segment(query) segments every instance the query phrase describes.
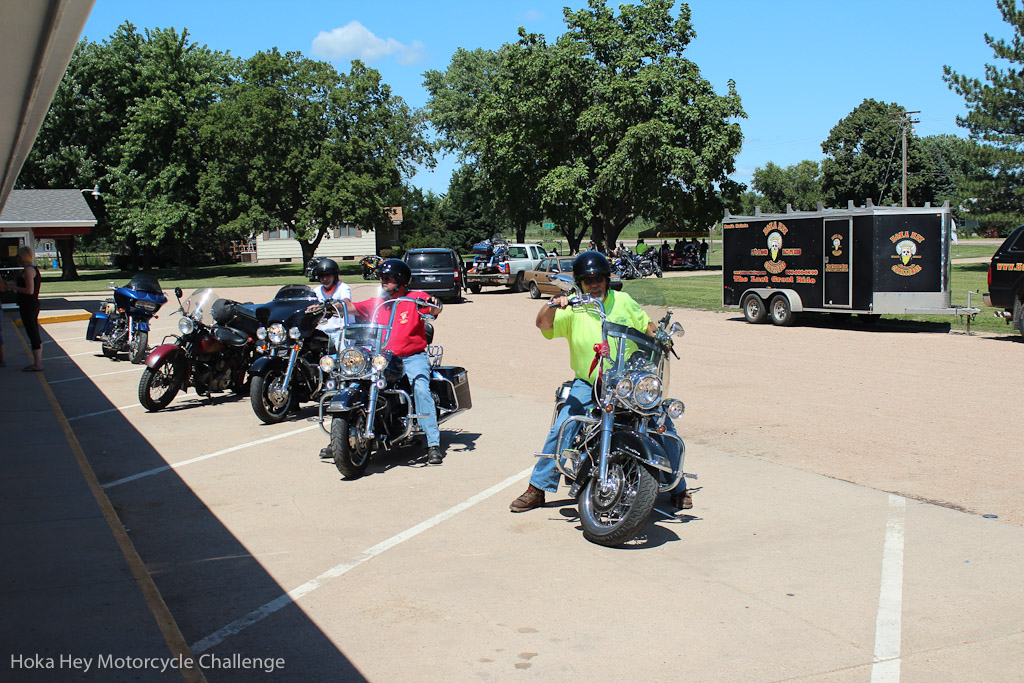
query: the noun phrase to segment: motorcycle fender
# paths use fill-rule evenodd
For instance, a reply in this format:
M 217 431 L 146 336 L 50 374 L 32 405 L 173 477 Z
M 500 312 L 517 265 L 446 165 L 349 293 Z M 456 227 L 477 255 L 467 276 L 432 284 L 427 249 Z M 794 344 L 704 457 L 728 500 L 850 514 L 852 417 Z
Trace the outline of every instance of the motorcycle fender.
M 145 365 L 150 368 L 154 369 L 175 358 L 176 356 L 184 353 L 183 349 L 176 344 L 172 344 L 168 343 L 159 345 L 148 354 L 145 360 Z
M 648 436 L 642 435 L 635 432 L 620 431 L 613 434 L 611 446 L 612 450 L 619 450 L 629 454 L 644 463 L 658 470 L 671 474 L 673 470 L 662 446 Z
M 136 329 L 139 331 L 148 333 L 150 329 L 148 322 L 144 321 L 136 321 Z
M 249 368 L 249 372 L 250 376 L 263 376 L 272 369 L 279 366 L 283 368 L 287 368 L 287 360 L 283 358 L 262 356 L 254 361 Z
M 342 389 L 335 395 L 332 398 L 327 408 L 327 412 L 334 413 L 343 412 L 347 412 L 365 405 L 367 397 L 367 387 L 361 385 L 354 387 L 350 386 Z

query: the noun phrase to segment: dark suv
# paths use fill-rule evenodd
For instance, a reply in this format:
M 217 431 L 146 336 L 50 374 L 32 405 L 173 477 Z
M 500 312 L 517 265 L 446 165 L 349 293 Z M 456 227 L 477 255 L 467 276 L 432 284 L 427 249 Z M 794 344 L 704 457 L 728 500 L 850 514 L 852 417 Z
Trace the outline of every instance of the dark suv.
M 1004 309 L 999 315 L 1008 320 L 1014 328 L 1024 334 L 1024 225 L 1016 228 L 1005 240 L 993 256 L 988 273 L 988 283 L 989 291 L 983 295 L 986 306 Z
M 412 271 L 411 290 L 420 290 L 436 296 L 446 303 L 461 301 L 463 285 L 460 256 L 451 248 L 420 248 L 408 250 L 404 259 Z

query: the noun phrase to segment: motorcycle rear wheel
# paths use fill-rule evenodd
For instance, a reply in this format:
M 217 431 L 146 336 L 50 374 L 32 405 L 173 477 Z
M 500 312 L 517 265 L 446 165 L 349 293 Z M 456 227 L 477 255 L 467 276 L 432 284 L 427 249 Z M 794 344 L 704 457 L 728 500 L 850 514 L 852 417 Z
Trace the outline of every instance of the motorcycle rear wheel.
M 165 408 L 179 391 L 182 381 L 182 374 L 174 362 L 165 362 L 154 368 L 146 367 L 141 377 L 138 392 L 139 403 L 148 411 L 155 412 Z
M 608 468 L 609 478 L 613 481 L 612 491 L 602 495 L 596 469 L 578 497 L 578 508 L 584 536 L 589 542 L 608 547 L 614 547 L 633 539 L 644 527 L 654 507 L 658 489 L 658 480 L 649 469 L 633 457 L 621 451 L 614 451 L 609 454 Z
M 365 415 L 361 413 L 355 413 L 350 423 L 349 417 L 333 416 L 331 424 L 331 435 L 330 446 L 336 467 L 346 480 L 357 479 L 363 475 L 369 462 L 372 451 L 372 444 L 363 438 L 361 434 L 365 426 Z
M 279 385 L 284 381 L 285 371 L 279 368 L 268 371 L 265 375 L 259 375 L 252 377 L 250 388 L 250 397 L 251 405 L 256 416 L 265 424 L 277 424 L 284 419 L 291 407 L 294 399 L 294 392 L 288 387 L 282 392 Z M 271 392 L 278 397 L 276 401 L 271 396 Z M 282 402 L 281 395 L 285 396 Z
M 145 359 L 147 355 L 148 333 L 143 331 L 138 331 L 132 342 L 129 345 L 129 358 L 132 364 L 141 364 Z

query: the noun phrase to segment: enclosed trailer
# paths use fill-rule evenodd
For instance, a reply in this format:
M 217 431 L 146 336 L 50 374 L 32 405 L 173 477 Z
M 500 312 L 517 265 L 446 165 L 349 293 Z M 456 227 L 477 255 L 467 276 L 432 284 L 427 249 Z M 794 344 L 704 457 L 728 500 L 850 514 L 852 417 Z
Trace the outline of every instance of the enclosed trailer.
M 748 322 L 759 323 L 769 319 L 776 325 L 791 325 L 795 314 L 806 311 L 857 315 L 873 319 L 882 314 L 924 314 L 975 315 L 979 308 L 951 306 L 950 275 L 950 246 L 951 218 L 948 202 L 941 207 L 900 207 L 852 206 L 845 209 L 823 209 L 806 212 L 788 210 L 784 213 L 734 217 L 727 213 L 723 221 L 723 306 L 741 307 Z

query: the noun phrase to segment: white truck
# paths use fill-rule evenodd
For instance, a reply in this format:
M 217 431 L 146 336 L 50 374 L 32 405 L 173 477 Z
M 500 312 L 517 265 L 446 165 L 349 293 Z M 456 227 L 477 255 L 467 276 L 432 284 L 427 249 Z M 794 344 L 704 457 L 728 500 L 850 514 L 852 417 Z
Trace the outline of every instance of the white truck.
M 506 252 L 500 259 L 493 262 L 478 259 L 467 271 L 465 278 L 468 289 L 474 294 L 479 293 L 482 287 L 491 286 L 505 286 L 516 292 L 525 292 L 524 275 L 526 271 L 535 269 L 541 260 L 547 256 L 546 250 L 538 244 L 512 243 L 506 245 Z

